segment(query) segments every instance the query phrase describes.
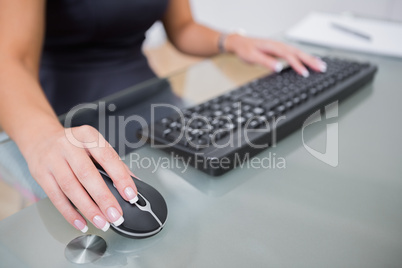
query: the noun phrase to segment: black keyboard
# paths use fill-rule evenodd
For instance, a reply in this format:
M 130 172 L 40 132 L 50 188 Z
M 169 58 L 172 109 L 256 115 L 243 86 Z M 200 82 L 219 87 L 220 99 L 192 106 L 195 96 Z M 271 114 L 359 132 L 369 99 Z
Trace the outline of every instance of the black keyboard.
M 306 78 L 299 75 L 292 69 L 288 68 L 277 74 L 271 74 L 255 80 L 196 106 L 173 113 L 152 124 L 151 131 L 143 129 L 140 133 L 141 137 L 145 138 L 155 146 L 181 157 L 199 170 L 215 176 L 220 175 L 236 167 L 242 160 L 250 158 L 288 135 L 301 127 L 306 119 L 317 110 L 333 102 L 342 100 L 372 80 L 377 69 L 374 65 L 370 64 L 332 58 L 322 58 L 327 64 L 327 72 L 319 73 L 309 70 L 310 76 Z

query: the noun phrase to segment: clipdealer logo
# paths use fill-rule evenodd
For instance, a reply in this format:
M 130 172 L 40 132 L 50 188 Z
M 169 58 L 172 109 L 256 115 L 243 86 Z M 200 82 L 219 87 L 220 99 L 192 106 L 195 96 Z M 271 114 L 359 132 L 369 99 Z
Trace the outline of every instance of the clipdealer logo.
M 88 109 L 92 112 L 97 113 L 99 118 L 99 137 L 108 130 L 110 145 L 114 147 L 118 146 L 123 156 L 126 148 L 140 148 L 145 142 L 145 138 L 134 142 L 130 142 L 125 135 L 116 136 L 116 124 L 119 129 L 119 133 L 124 133 L 128 124 L 134 121 L 141 125 L 141 128 L 148 134 L 149 128 L 147 121 L 140 116 L 134 115 L 127 117 L 120 115 L 108 115 L 107 111 L 113 112 L 117 107 L 113 104 L 106 105 L 105 101 L 98 104 L 91 103 L 79 105 L 73 108 L 67 115 L 64 122 L 66 129 L 66 135 L 68 139 L 73 145 L 82 146 L 83 142 L 78 140 L 73 134 L 70 128 L 72 127 L 72 120 L 76 113 L 84 109 Z M 312 155 L 319 160 L 333 167 L 338 167 L 338 123 L 331 123 L 326 125 L 326 148 L 324 154 L 306 145 L 304 132 L 307 127 L 323 120 L 320 113 L 321 110 L 318 110 L 306 119 L 302 127 L 302 140 L 304 148 Z M 338 117 L 338 100 L 324 107 L 326 120 Z M 273 126 L 270 126 L 270 122 L 266 122 L 266 128 L 259 131 L 272 131 L 272 147 L 276 147 L 276 124 L 281 120 L 286 118 L 282 116 L 275 120 Z M 107 146 L 104 139 L 99 138 L 98 140 L 87 142 L 83 145 L 87 148 Z M 182 118 L 183 116 L 179 108 L 168 104 L 152 104 L 151 117 L 154 118 L 154 109 L 160 106 L 167 108 L 173 108 Z M 245 134 L 246 141 L 254 148 L 267 148 L 267 144 L 260 145 L 251 143 L 247 135 L 247 130 Z M 231 143 L 224 144 L 216 144 L 217 147 L 236 146 Z M 179 138 L 166 146 L 170 146 L 178 142 L 181 137 L 187 133 L 181 133 Z M 159 148 L 167 145 L 159 146 L 161 145 L 151 143 L 152 147 Z M 107 116 L 110 124 L 106 125 L 105 119 Z M 234 133 L 233 129 L 227 129 L 232 134 Z M 229 142 L 234 142 L 231 138 Z M 233 138 L 233 135 L 228 136 Z
M 331 123 L 326 125 L 326 149 L 324 153 L 319 152 L 310 147 L 305 143 L 304 136 L 304 131 L 306 127 L 321 121 L 322 119 L 320 112 L 320 110 L 318 110 L 308 117 L 304 123 L 302 129 L 302 139 L 303 145 L 308 152 L 316 158 L 321 161 L 333 167 L 337 167 L 339 162 L 338 147 L 339 142 L 338 127 L 338 123 Z M 338 101 L 336 101 L 326 106 L 325 107 L 325 116 L 326 120 L 338 117 Z

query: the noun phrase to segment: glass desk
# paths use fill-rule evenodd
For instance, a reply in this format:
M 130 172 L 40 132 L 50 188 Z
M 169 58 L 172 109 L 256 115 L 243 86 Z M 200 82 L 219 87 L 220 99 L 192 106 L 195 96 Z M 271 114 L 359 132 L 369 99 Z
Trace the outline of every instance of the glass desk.
M 104 233 L 91 226 L 88 233 L 103 237 L 108 246 L 104 257 L 84 267 L 374 267 L 396 267 L 402 264 L 402 152 L 400 115 L 402 114 L 401 60 L 388 58 L 352 54 L 319 48 L 304 47 L 311 52 L 371 61 L 378 65 L 379 69 L 374 81 L 340 104 L 337 117 L 316 123 L 304 129 L 304 141 L 311 148 L 324 153 L 326 138 L 326 124 L 338 123 L 338 143 L 339 165 L 333 168 L 312 156 L 303 145 L 302 130 L 298 131 L 256 157 L 271 162 L 260 168 L 246 165 L 218 177 L 211 177 L 172 159 L 170 155 L 145 145 L 134 151 L 124 152 L 123 159 L 136 175 L 159 190 L 168 202 L 169 214 L 165 228 L 158 235 L 145 239 L 131 239 L 123 237 L 110 230 Z M 66 245 L 81 234 L 67 223 L 47 198 L 0 222 L 0 267 L 76 267 L 63 256 Z M 186 100 L 181 104 L 197 103 L 266 73 L 264 69 L 247 65 L 230 56 L 225 55 L 208 60 L 163 79 L 152 80 L 106 99 L 106 103 L 121 100 L 118 106 L 131 107 L 132 97 L 140 90 L 155 89 L 155 85 L 170 85 L 174 93 Z M 0 145 L 0 166 L 3 174 L 14 179 L 26 178 L 30 176 L 26 165 L 13 142 L 4 138 Z M 154 165 L 151 160 L 168 159 L 169 166 Z M 285 167 L 277 165 L 278 161 L 285 161 Z M 148 161 L 141 164 L 141 159 Z

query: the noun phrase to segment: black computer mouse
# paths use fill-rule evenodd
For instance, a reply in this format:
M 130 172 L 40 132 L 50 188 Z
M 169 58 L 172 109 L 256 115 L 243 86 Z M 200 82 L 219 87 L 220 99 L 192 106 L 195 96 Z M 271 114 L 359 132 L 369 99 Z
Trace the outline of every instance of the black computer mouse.
M 123 212 L 124 222 L 118 226 L 111 225 L 112 229 L 121 235 L 132 238 L 145 238 L 156 234 L 161 231 L 165 224 L 168 214 L 167 205 L 163 197 L 156 189 L 142 181 L 134 177 L 132 177 L 137 188 L 138 192 L 138 200 L 136 203 L 132 204 L 122 198 L 120 194 L 114 186 L 113 182 L 106 172 L 100 168 L 98 168 L 99 171 L 106 183 L 108 187 L 119 203 Z

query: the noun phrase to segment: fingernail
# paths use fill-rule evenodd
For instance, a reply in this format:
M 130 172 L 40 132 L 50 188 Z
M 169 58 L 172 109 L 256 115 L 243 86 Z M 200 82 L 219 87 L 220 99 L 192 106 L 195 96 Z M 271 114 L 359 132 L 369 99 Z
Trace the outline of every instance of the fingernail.
M 120 225 L 124 222 L 124 218 L 123 217 L 116 208 L 112 207 L 111 207 L 107 209 L 107 214 L 110 220 L 115 226 L 119 226 Z
M 105 232 L 109 229 L 110 225 L 109 222 L 107 222 L 103 217 L 96 215 L 93 219 L 94 224 L 100 229 Z
M 304 69 L 302 72 L 302 76 L 306 78 L 309 77 L 309 73 L 307 69 Z
M 276 73 L 278 73 L 282 71 L 283 69 L 283 64 L 281 62 L 277 62 L 275 65 L 275 69 L 274 67 Z
M 327 64 L 325 62 L 321 61 L 320 64 L 320 66 L 319 67 L 321 72 L 326 72 L 327 68 Z
M 138 201 L 138 197 L 135 193 L 133 189 L 130 187 L 126 187 L 124 191 L 125 194 L 130 203 L 133 204 Z
M 79 220 L 76 220 L 75 219 L 74 224 L 82 233 L 86 233 L 88 230 L 88 226 L 86 224 Z

